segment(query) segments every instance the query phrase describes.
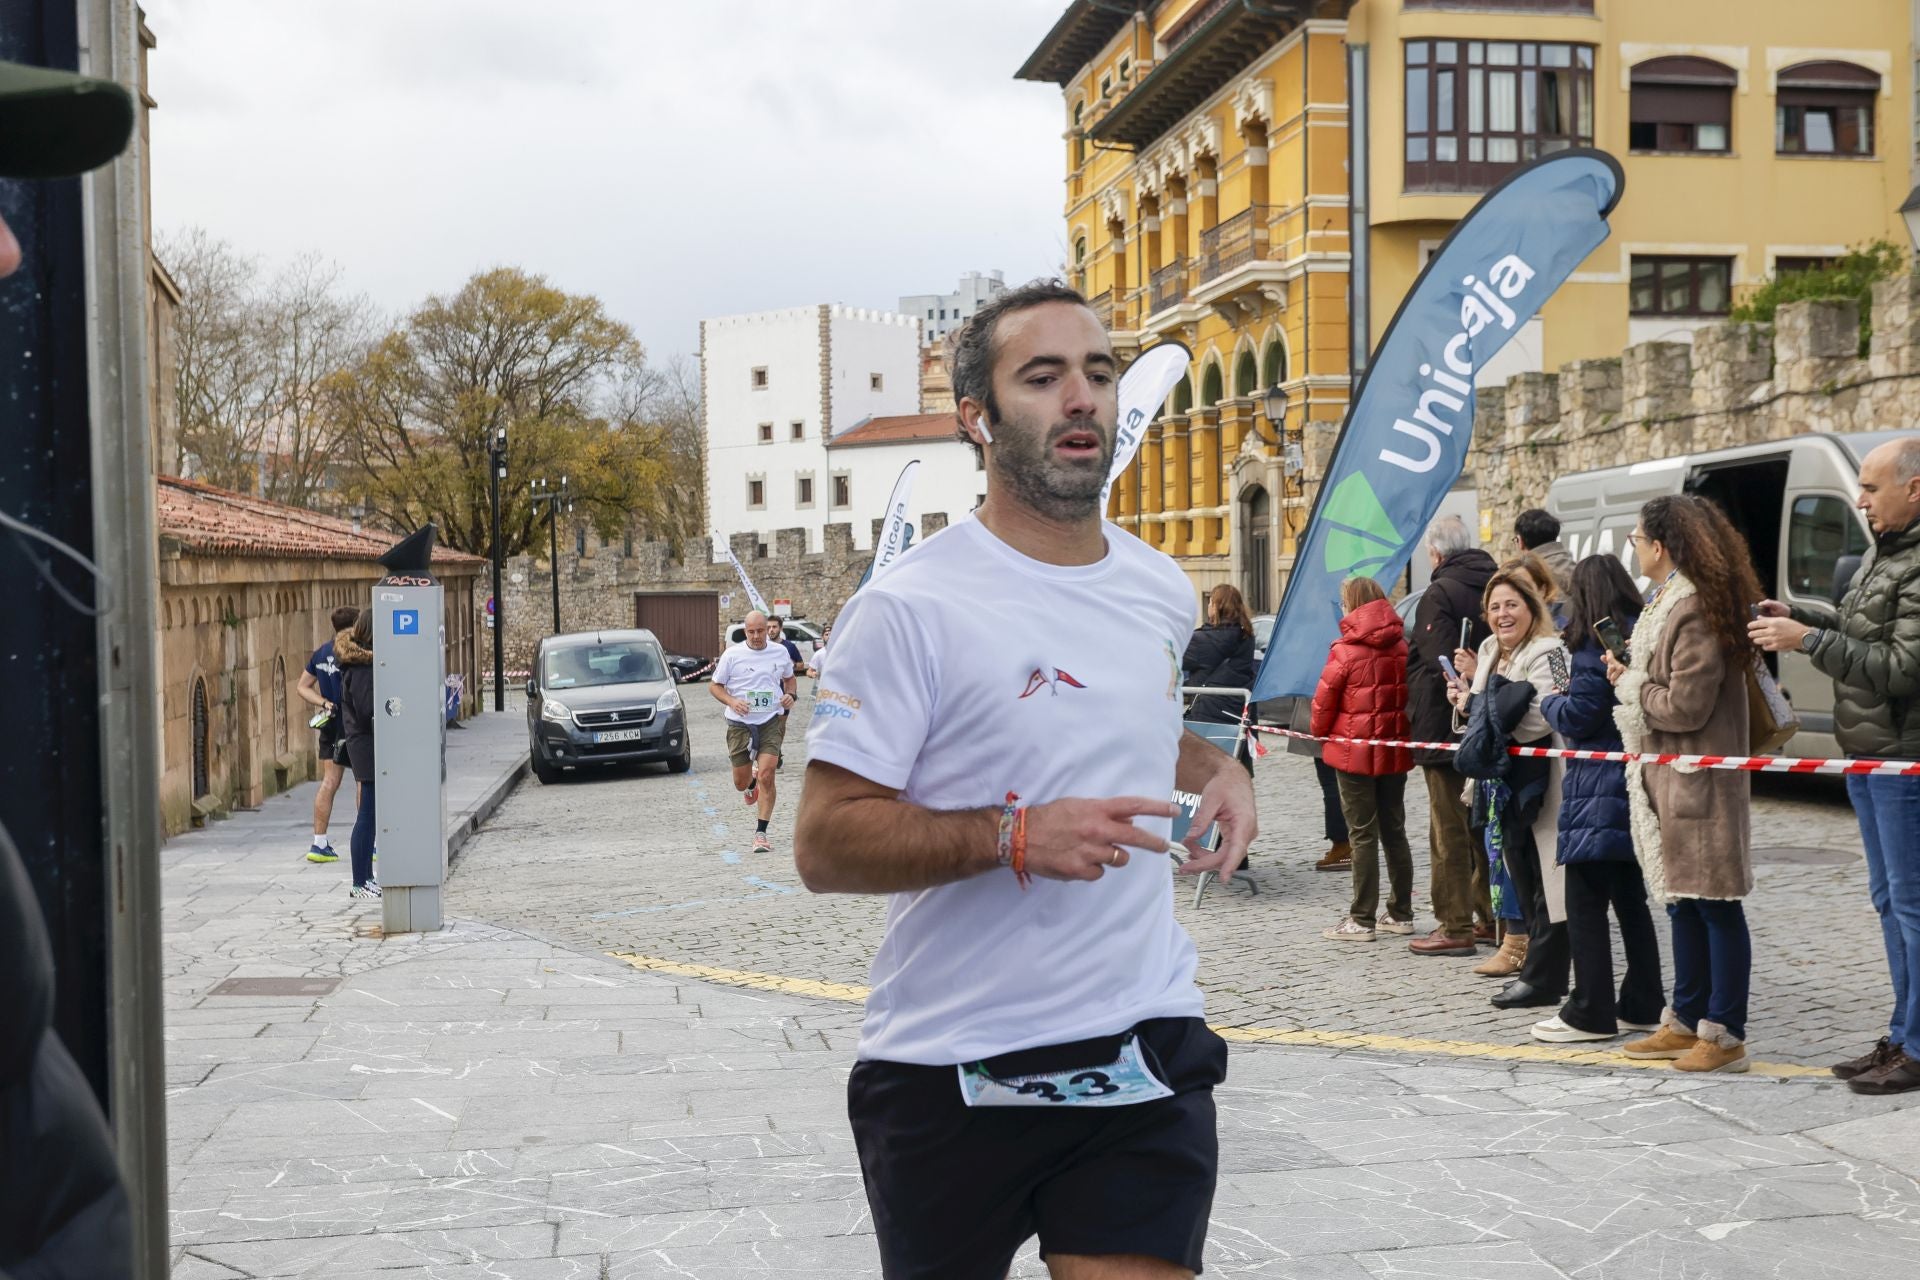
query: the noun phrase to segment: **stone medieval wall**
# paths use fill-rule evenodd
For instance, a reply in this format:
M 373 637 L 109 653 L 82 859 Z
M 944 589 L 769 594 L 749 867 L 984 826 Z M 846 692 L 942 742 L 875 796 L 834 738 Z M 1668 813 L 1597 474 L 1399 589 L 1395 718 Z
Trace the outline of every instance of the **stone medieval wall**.
M 677 561 L 664 542 L 636 543 L 628 556 L 622 542 L 600 540 L 589 533 L 584 555 L 563 546 L 560 562 L 561 627 L 564 632 L 634 626 L 636 592 L 711 592 L 734 597 L 730 608 L 721 610 L 722 629 L 746 613 L 745 594 L 730 563 L 714 559 L 710 539 L 693 539 Z M 854 550 L 852 525 L 841 523 L 825 526 L 823 551 L 807 551 L 807 529 L 777 529 L 765 545 L 755 533 L 734 534 L 729 543 L 765 600 L 790 599 L 795 614 L 820 622 L 830 622 L 857 586 L 871 559 L 871 553 Z M 506 620 L 505 665 L 509 674 L 528 671 L 536 642 L 552 631 L 552 572 L 547 558 L 522 555 L 506 562 L 503 592 Z M 923 538 L 947 526 L 946 513 L 929 513 L 917 536 Z M 721 652 L 723 635 L 715 635 L 712 653 L 692 656 L 711 657 Z M 490 639 L 485 639 L 486 661 L 490 662 Z M 881 521 L 873 520 L 875 542 Z
M 1529 373 L 1477 393 L 1475 433 L 1466 468 L 1478 491 L 1485 538 L 1499 538 L 1523 509 L 1543 505 L 1550 483 L 1565 474 L 1818 432 L 1844 433 L 1920 426 L 1920 277 L 1906 276 L 1876 285 L 1872 305 L 1872 342 L 1867 358 L 1858 357 L 1859 311 L 1852 302 L 1800 302 L 1781 307 L 1774 325 L 1722 324 L 1696 330 L 1693 343 L 1655 342 L 1630 347 L 1618 359 L 1574 361 L 1555 374 Z

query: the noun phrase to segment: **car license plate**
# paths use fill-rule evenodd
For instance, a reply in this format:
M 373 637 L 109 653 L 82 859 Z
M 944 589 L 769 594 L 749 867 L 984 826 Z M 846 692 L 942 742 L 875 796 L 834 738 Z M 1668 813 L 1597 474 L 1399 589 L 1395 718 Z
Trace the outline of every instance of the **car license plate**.
M 644 735 L 644 731 L 640 729 L 625 729 L 594 733 L 594 740 L 595 744 L 604 744 L 640 740 Z

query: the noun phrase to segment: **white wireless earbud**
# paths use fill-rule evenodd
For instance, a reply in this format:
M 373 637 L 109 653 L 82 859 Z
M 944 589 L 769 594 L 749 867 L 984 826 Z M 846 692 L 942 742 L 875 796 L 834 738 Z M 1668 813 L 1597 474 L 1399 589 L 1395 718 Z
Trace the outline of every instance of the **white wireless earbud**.
M 980 433 L 985 443 L 992 444 L 993 440 L 986 415 L 981 413 L 975 420 L 974 425 Z

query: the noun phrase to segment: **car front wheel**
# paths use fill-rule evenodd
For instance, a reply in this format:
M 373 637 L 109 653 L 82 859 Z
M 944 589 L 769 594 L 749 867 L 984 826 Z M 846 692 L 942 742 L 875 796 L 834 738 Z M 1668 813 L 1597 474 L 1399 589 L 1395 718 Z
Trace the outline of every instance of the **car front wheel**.
M 537 748 L 530 751 L 531 771 L 543 785 L 553 785 L 561 780 L 562 770 L 546 762 Z

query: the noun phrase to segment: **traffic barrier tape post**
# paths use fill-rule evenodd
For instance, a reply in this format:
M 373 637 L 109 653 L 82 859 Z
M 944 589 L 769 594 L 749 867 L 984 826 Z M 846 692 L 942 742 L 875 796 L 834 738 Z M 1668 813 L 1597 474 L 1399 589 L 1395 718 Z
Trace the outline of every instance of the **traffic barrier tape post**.
M 1508 754 L 1521 757 L 1668 765 L 1753 772 L 1893 776 L 1920 776 L 1920 761 L 1861 759 L 1833 759 L 1632 752 L 1509 746 Z M 1252 723 L 1247 728 L 1255 734 L 1273 734 L 1308 741 L 1405 748 L 1415 750 L 1459 750 L 1458 742 L 1424 742 L 1314 735 L 1278 726 Z

